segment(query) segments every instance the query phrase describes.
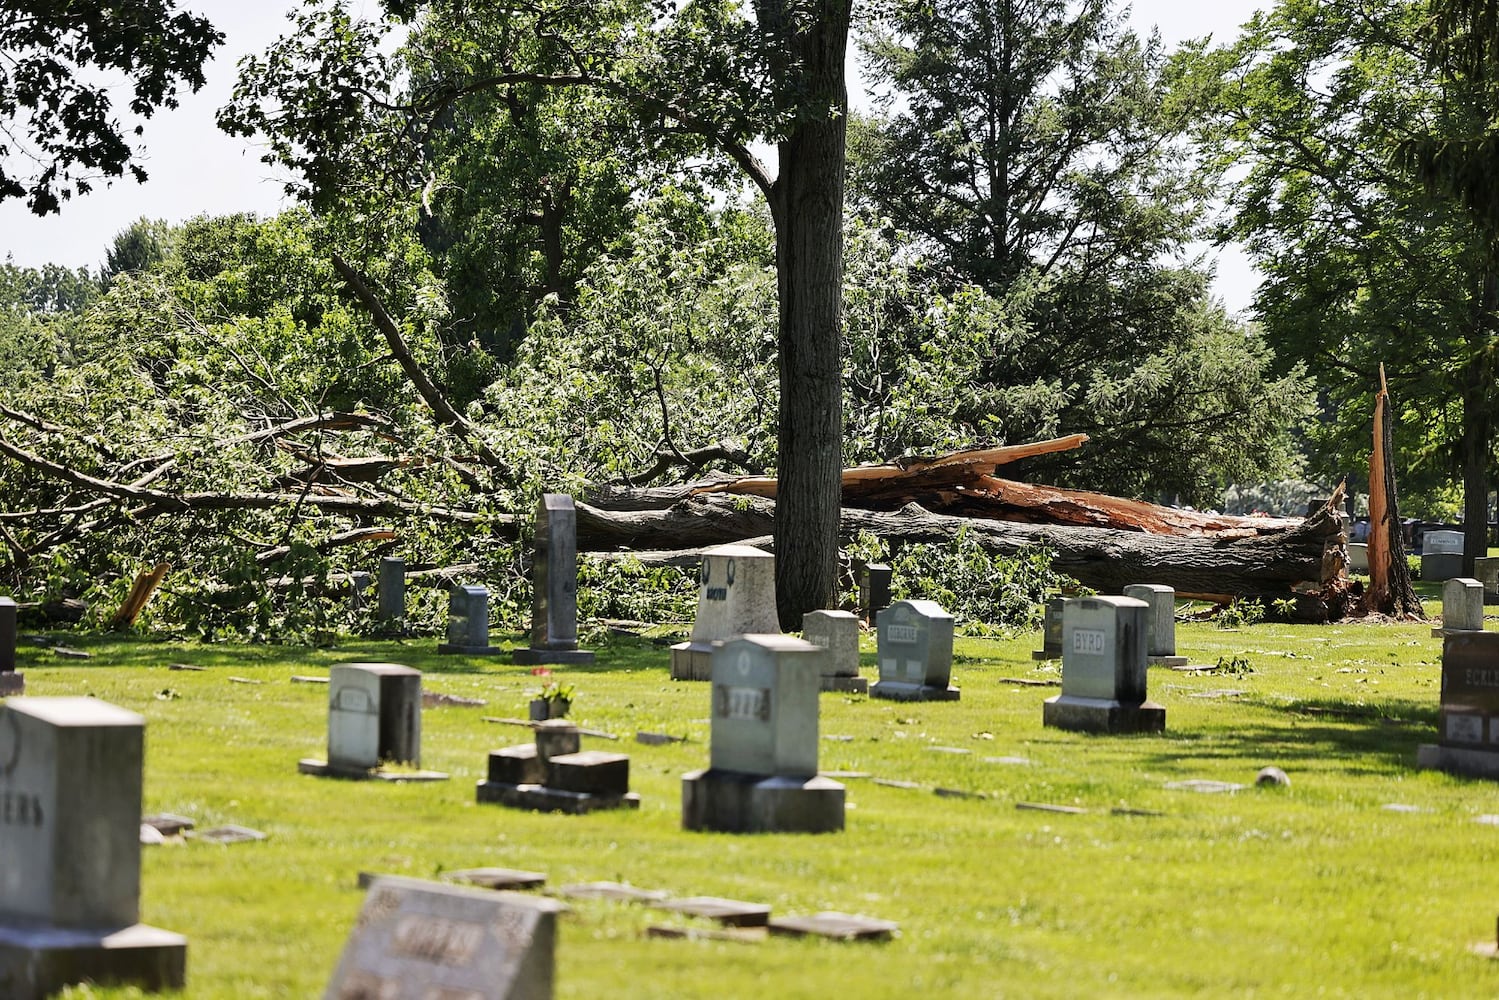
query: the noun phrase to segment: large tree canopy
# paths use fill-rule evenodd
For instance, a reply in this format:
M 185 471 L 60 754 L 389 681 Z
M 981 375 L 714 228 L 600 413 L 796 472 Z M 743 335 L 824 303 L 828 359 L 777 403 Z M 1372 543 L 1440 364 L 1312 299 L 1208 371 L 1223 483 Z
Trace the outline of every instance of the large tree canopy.
M 93 3 L 42 3 L 0 0 L 0 199 L 25 198 L 29 209 L 40 216 L 59 211 L 61 202 L 89 190 L 96 177 L 121 177 L 127 170 L 139 182 L 147 177 L 118 117 L 112 92 L 122 77 L 129 89 L 128 111 L 145 118 L 161 107 L 174 108 L 181 85 L 196 91 L 204 84 L 202 65 L 224 38 L 206 18 L 178 11 L 174 0 L 109 0 Z

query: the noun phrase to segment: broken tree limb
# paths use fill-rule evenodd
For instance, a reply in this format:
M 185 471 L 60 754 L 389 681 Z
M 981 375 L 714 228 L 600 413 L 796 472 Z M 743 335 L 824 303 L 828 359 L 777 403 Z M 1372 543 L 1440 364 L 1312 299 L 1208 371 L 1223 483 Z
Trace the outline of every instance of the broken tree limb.
M 131 589 L 121 606 L 112 617 L 107 626 L 110 631 L 131 627 L 156 589 L 170 569 L 170 565 L 165 562 L 159 562 L 149 571 L 143 571 L 137 574 Z
M 1370 460 L 1370 529 L 1368 554 L 1370 585 L 1360 606 L 1364 611 L 1402 617 L 1424 618 L 1422 607 L 1413 587 L 1403 547 L 1396 486 L 1393 470 L 1393 423 L 1389 408 L 1389 396 L 1382 363 L 1380 369 L 1380 388 L 1375 397 L 1373 428 L 1373 444 Z

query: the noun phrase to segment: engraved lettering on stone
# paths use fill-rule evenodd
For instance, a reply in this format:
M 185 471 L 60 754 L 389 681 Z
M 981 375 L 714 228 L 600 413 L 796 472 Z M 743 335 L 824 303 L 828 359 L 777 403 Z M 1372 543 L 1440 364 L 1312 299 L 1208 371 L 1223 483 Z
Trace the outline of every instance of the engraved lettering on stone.
M 1472 686 L 1499 686 L 1499 670 L 1493 669 L 1470 668 L 1465 670 L 1464 677 L 1466 684 Z
M 361 928 L 370 924 L 382 922 L 399 910 L 401 903 L 401 896 L 389 890 L 381 890 L 361 911 L 356 926 Z
M 361 971 L 355 971 L 341 986 L 337 996 L 339 1000 L 398 1000 L 401 985 L 397 981 L 383 978 Z
M 715 714 L 722 718 L 750 721 L 770 721 L 770 690 L 765 688 L 731 687 L 719 684 L 715 689 Z
M 6 791 L 0 794 L 0 826 L 29 827 L 40 828 L 45 824 L 40 796 L 22 791 Z
M 1104 630 L 1087 629 L 1075 628 L 1072 633 L 1072 648 L 1074 653 L 1099 655 L 1105 652 L 1106 635 Z
M 335 710 L 369 714 L 374 714 L 373 704 L 368 692 L 360 688 L 344 687 L 335 694 L 334 705 Z
M 908 625 L 892 625 L 887 626 L 886 637 L 888 642 L 899 644 L 913 644 L 919 642 L 920 632 L 918 626 Z
M 479 925 L 423 915 L 410 914 L 398 919 L 390 947 L 395 953 L 449 967 L 468 965 L 477 952 L 483 937 L 483 930 Z
M 1483 717 L 1471 715 L 1448 715 L 1447 720 L 1447 739 L 1456 742 L 1483 743 Z
M 13 772 L 20 758 L 21 738 L 19 727 L 14 718 L 7 713 L 4 718 L 5 725 L 0 730 L 0 777 L 7 777 Z

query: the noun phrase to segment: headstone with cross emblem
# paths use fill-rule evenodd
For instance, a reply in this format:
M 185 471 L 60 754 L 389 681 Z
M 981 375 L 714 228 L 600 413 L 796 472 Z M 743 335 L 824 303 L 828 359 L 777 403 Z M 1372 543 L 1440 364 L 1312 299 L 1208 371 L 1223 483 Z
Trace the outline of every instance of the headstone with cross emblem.
M 712 659 L 710 768 L 683 776 L 683 828 L 735 832 L 828 832 L 844 828 L 844 787 L 817 774 L 818 728 L 818 692 L 829 651 L 800 639 L 778 634 L 750 634 L 715 643 Z
M 725 545 L 705 551 L 700 565 L 697 614 L 689 641 L 672 646 L 671 654 L 671 677 L 677 680 L 710 680 L 713 642 L 744 634 L 774 634 L 780 631 L 775 598 L 775 557 L 750 545 Z
M 186 938 L 139 923 L 140 841 L 145 719 L 133 712 L 87 697 L 14 697 L 0 705 L 0 995 L 10 1000 L 40 1000 L 65 986 L 86 981 L 136 984 L 150 990 L 181 988 L 185 976 Z

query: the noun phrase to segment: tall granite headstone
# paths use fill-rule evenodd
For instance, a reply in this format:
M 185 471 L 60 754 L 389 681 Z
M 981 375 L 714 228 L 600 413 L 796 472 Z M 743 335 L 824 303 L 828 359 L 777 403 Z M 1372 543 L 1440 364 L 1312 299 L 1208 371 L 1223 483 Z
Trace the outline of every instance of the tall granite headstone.
M 512 650 L 513 663 L 526 665 L 549 664 L 586 664 L 595 662 L 594 652 L 578 649 L 577 622 L 577 545 L 576 508 L 570 494 L 543 494 L 536 516 L 536 538 L 533 565 L 533 591 L 532 624 L 529 648 Z
M 299 762 L 299 771 L 312 775 L 352 778 L 378 777 L 393 780 L 434 780 L 447 777 L 437 772 L 410 771 L 382 772 L 383 764 L 421 766 L 421 720 L 422 692 L 420 671 L 402 665 L 383 663 L 353 663 L 332 666 L 329 681 L 328 760 L 305 759 Z
M 25 687 L 24 674 L 17 670 L 18 608 L 15 601 L 8 597 L 0 597 L 0 697 L 23 694 Z
M 1063 659 L 1062 693 L 1044 701 L 1043 724 L 1050 727 L 1091 732 L 1152 732 L 1164 730 L 1165 708 L 1147 700 L 1148 604 L 1128 597 L 1101 596 L 1069 599 L 1064 610 L 1066 643 Z
M 860 619 L 852 613 L 840 610 L 819 610 L 805 614 L 803 620 L 803 639 L 828 651 L 827 672 L 821 678 L 821 690 L 864 694 L 868 689 L 868 681 L 859 676 L 859 639 Z
M 1188 657 L 1177 655 L 1175 629 L 1175 590 L 1169 586 L 1156 584 L 1135 584 L 1124 587 L 1124 596 L 1147 603 L 1147 664 L 1174 667 L 1186 666 Z
M 549 898 L 508 891 L 483 890 L 383 875 L 372 882 L 323 1000 L 550 1000 L 554 993 L 557 917 L 567 906 Z
M 137 714 L 91 698 L 14 697 L 0 705 L 0 996 L 12 1000 L 40 1000 L 69 984 L 84 982 L 135 984 L 150 990 L 181 988 L 185 979 L 186 938 L 139 922 L 140 832 L 145 721 Z
M 935 602 L 927 600 L 902 600 L 879 612 L 877 619 L 877 654 L 880 678 L 870 689 L 870 696 L 900 701 L 959 700 L 961 691 L 950 684 L 954 627 L 954 618 Z
M 377 587 L 378 603 L 378 617 L 386 623 L 395 624 L 405 623 L 405 567 L 403 559 L 395 557 L 384 557 L 380 563 Z
M 877 614 L 890 605 L 893 576 L 893 569 L 888 564 L 872 563 L 866 565 L 861 571 L 859 579 L 859 591 L 860 609 L 864 622 L 875 624 Z
M 700 568 L 697 613 L 690 639 L 671 648 L 671 678 L 678 680 L 710 680 L 713 642 L 739 635 L 780 633 L 775 596 L 775 556 L 749 545 L 725 545 L 705 550 Z
M 1462 575 L 1463 550 L 1463 532 L 1448 530 L 1426 531 L 1422 537 L 1421 576 L 1422 581 L 1440 582 Z
M 1432 635 L 1439 637 L 1454 631 L 1481 631 L 1484 627 L 1484 595 L 1482 582 L 1471 578 L 1455 577 L 1444 582 L 1442 593 L 1442 625 L 1432 629 Z
M 731 832 L 831 832 L 844 827 L 845 787 L 817 774 L 819 687 L 829 652 L 804 640 L 778 634 L 748 634 L 715 644 L 712 659 L 710 768 L 683 776 L 683 829 Z
M 450 588 L 447 633 L 447 642 L 438 644 L 437 653 L 477 656 L 499 655 L 503 650 L 489 643 L 488 589 L 481 585 L 456 585 Z
M 1063 649 L 1063 610 L 1066 599 L 1059 597 L 1046 599 L 1043 608 L 1043 649 L 1031 651 L 1033 660 L 1061 659 Z
M 1499 778 L 1499 631 L 1465 631 L 1446 633 L 1443 644 L 1438 743 L 1419 746 L 1417 756 L 1417 767 L 1476 777 Z

